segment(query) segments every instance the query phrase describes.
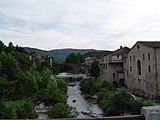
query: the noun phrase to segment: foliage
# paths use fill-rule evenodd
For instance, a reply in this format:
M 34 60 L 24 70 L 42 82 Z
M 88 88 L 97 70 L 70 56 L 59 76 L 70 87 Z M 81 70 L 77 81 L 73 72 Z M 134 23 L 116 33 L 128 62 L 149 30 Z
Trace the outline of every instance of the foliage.
M 17 76 L 17 74 L 19 71 L 19 63 L 17 59 L 13 56 L 11 55 L 13 54 L 7 53 L 9 54 L 3 53 L 0 54 L 1 68 L 1 73 L 0 74 L 6 76 L 9 81 L 13 81 L 16 80 Z
M 32 118 L 37 118 L 35 111 L 34 105 L 37 101 L 41 101 L 45 102 L 45 104 L 49 103 L 53 105 L 59 102 L 62 103 L 66 103 L 67 98 L 66 93 L 67 95 L 67 83 L 63 80 L 55 77 L 49 69 L 45 67 L 41 66 L 38 67 L 42 69 L 38 69 L 37 64 L 33 63 L 29 58 L 29 54 L 26 53 L 22 48 L 18 46 L 14 47 L 13 43 L 10 42 L 8 47 L 4 45 L 2 41 L 0 41 L 0 95 L 0 118 L 11 119 L 16 119 L 21 118 L 19 119 Z M 31 99 L 31 101 L 29 100 L 27 99 Z
M 98 64 L 97 60 L 96 62 L 95 60 L 91 65 L 90 71 L 89 72 L 91 76 L 97 78 L 100 74 L 100 70 Z
M 76 53 L 78 54 L 72 53 L 68 55 L 65 60 L 65 63 L 72 63 L 79 64 L 84 62 L 83 57 L 83 56 L 78 53 Z
M 115 87 L 111 81 L 107 80 L 108 79 L 104 77 L 100 77 L 96 80 L 99 82 L 97 82 L 99 90 L 97 91 L 107 91 L 105 90 L 110 91 L 115 90 Z
M 77 116 L 78 114 L 75 109 L 75 108 L 72 107 L 67 104 L 59 103 L 57 103 L 47 111 L 47 116 L 48 114 L 49 118 L 72 118 Z
M 97 84 L 97 80 L 93 78 L 87 78 L 83 80 L 82 80 L 80 84 L 80 88 L 82 92 L 82 93 L 91 95 L 96 94 L 98 89 Z
M 5 77 L 1 76 L 0 77 L 0 96 L 4 98 L 9 98 L 10 96 L 10 95 L 14 94 L 14 82 L 7 81 L 7 79 Z
M 67 98 L 65 93 L 59 90 L 61 89 L 58 88 L 57 79 L 57 78 L 52 75 L 51 74 L 50 80 L 48 82 L 47 87 L 45 91 L 44 97 L 44 101 L 46 105 L 53 105 L 57 103 L 66 103 L 66 100 Z
M 110 116 L 120 115 L 125 113 L 127 111 L 131 98 L 130 94 L 124 89 L 119 90 L 121 91 L 115 91 L 109 94 L 107 99 L 103 101 L 103 108 L 102 108 L 104 112 L 105 115 Z
M 110 53 L 112 52 L 110 51 L 95 51 L 91 52 L 88 52 L 84 54 L 85 59 L 87 57 L 95 57 L 99 59 L 105 55 L 109 54 Z
M 57 78 L 57 82 L 58 88 L 61 92 L 67 93 L 68 88 L 66 80 L 65 80 L 61 78 Z
M 9 101 L 5 102 L 1 100 L 0 103 L 1 101 L 0 107 L 1 111 L 0 109 L 0 118 L 11 119 L 23 119 L 28 118 L 32 119 L 37 118 L 37 116 L 36 112 L 34 108 L 34 104 L 28 99 L 23 99 L 21 100 L 13 101 Z M 2 109 L 3 107 L 3 111 Z
M 141 114 L 141 108 L 144 106 L 153 106 L 154 104 L 154 102 L 150 100 L 132 100 L 129 106 L 130 110 L 129 108 L 130 113 L 136 115 Z
M 16 93 L 18 98 L 26 98 L 30 97 L 35 99 L 36 98 L 37 90 L 38 92 L 38 87 L 36 79 L 34 75 L 30 72 L 29 71 L 25 72 L 21 71 L 22 72 L 19 72 L 17 81 L 16 82 L 16 88 L 17 86 Z

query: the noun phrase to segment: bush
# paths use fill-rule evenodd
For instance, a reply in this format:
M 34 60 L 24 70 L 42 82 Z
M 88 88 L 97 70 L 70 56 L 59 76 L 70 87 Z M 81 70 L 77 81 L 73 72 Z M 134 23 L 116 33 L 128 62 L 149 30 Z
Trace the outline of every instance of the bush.
M 60 103 L 56 103 L 55 105 L 50 108 L 49 109 L 47 112 L 48 117 L 51 118 L 72 118 L 77 116 L 79 114 L 74 110 L 76 109 L 72 107 L 67 104 Z
M 130 107 L 129 111 L 130 113 L 136 115 L 141 114 L 141 108 L 144 106 L 153 106 L 154 104 L 152 101 L 148 100 L 132 100 L 130 104 L 130 105 L 129 109 Z

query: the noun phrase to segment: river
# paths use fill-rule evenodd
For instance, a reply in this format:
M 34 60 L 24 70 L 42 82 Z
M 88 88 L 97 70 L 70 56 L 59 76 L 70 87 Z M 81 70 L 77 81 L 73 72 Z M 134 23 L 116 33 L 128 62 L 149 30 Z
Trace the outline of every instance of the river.
M 77 86 L 68 86 L 68 96 L 67 103 L 71 106 L 76 107 L 76 109 L 79 113 L 78 117 L 76 118 L 90 118 L 91 116 L 89 115 L 85 115 L 80 112 L 83 111 L 88 111 L 92 113 L 92 114 L 92 118 L 93 116 L 96 117 L 102 117 L 102 110 L 97 106 L 98 105 L 94 103 L 96 102 L 90 101 L 85 100 L 83 95 L 81 95 L 81 91 L 79 89 L 79 85 L 75 85 Z M 73 102 L 73 100 L 76 100 L 76 102 Z

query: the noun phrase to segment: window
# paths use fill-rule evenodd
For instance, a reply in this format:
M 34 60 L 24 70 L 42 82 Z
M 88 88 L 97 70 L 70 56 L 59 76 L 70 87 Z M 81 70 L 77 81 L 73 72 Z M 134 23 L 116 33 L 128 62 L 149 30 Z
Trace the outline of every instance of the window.
M 137 62 L 137 71 L 138 75 L 141 75 L 141 61 L 139 59 Z
M 127 78 L 128 76 L 128 69 L 127 71 Z
M 131 55 L 130 57 L 130 63 L 132 60 Z
M 115 73 L 113 73 L 113 77 L 115 80 Z
M 148 53 L 148 60 L 150 60 L 150 53 Z
M 119 55 L 117 55 L 117 58 L 119 58 Z
M 150 73 L 151 72 L 151 68 L 149 64 L 148 66 L 148 72 Z
M 141 46 L 137 45 L 137 49 L 141 48 L 139 47 Z
M 126 57 L 124 60 L 126 64 Z
M 132 67 L 130 65 L 130 72 L 132 72 Z
M 143 54 L 143 60 L 145 60 L 145 54 Z
M 133 55 L 133 61 L 135 61 L 135 55 Z

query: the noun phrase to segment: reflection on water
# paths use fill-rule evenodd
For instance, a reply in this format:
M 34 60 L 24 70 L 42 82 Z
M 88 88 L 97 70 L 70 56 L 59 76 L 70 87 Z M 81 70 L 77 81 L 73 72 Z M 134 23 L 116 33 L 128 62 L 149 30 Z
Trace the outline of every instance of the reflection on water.
M 93 103 L 95 102 L 90 101 L 86 101 L 82 95 L 81 94 L 79 88 L 79 86 L 68 86 L 68 96 L 67 103 L 71 106 L 76 107 L 76 109 L 79 113 L 78 118 L 86 118 L 90 117 L 89 115 L 85 115 L 80 112 L 83 111 L 88 111 L 92 113 L 94 115 L 98 117 L 102 117 L 102 112 L 100 108 L 95 104 Z M 73 102 L 73 100 L 76 100 L 76 102 Z

